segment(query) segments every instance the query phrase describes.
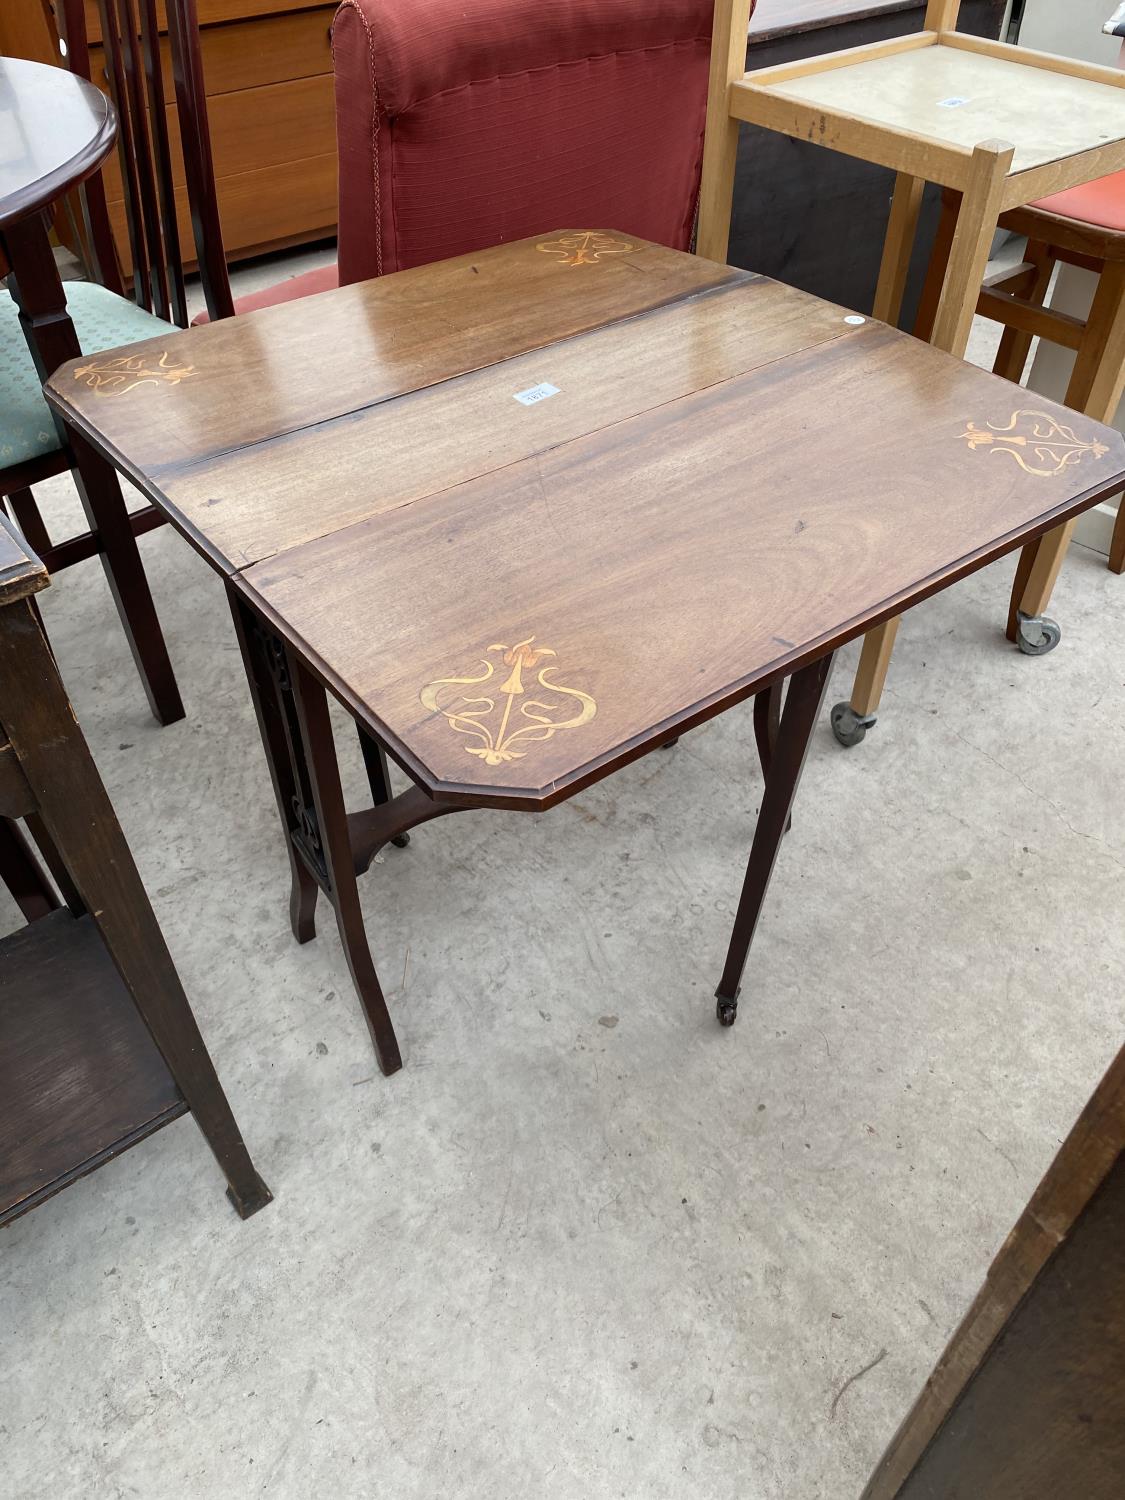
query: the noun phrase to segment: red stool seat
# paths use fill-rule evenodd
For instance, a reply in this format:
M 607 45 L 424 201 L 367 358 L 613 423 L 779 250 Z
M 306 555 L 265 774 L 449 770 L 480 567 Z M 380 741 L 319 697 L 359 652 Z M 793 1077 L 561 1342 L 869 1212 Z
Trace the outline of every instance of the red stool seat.
M 234 310 L 237 315 L 295 300 L 320 292 L 334 289 L 339 285 L 338 266 L 334 263 L 290 278 L 266 289 L 235 299 Z M 209 322 L 209 316 L 204 310 L 192 319 L 192 326 Z
M 1031 208 L 1070 218 L 1116 232 L 1125 232 L 1125 169 L 1047 197 L 1030 204 Z

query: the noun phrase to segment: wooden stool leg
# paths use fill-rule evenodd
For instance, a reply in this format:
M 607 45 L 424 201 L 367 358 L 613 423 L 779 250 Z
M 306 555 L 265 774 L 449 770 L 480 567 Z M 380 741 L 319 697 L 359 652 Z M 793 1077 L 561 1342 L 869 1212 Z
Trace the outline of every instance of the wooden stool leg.
M 901 619 L 897 617 L 868 632 L 864 639 L 860 660 L 849 701 L 835 704 L 831 714 L 831 726 L 837 741 L 846 747 L 854 746 L 864 739 L 868 730 L 876 724 L 876 711 L 879 705 Z
M 957 222 L 960 194 L 954 199 L 943 196 L 939 221 L 916 316 L 913 332 L 915 337 L 926 343 L 930 340 L 948 266 L 950 253 Z
M 899 172 L 896 178 L 872 310 L 874 317 L 895 326 L 898 322 L 914 243 L 925 184 L 924 180 Z
M 1125 386 L 1125 263 L 1106 264 L 1101 273 L 1066 395 L 1066 405 L 1102 422 L 1113 420 Z M 1039 539 L 1023 579 L 1017 571 L 1018 602 L 1016 640 L 1026 654 L 1043 654 L 1059 641 L 1059 629 L 1052 621 L 1042 621 L 1077 521 L 1072 520 Z
M 324 864 L 324 883 L 335 910 L 337 923 L 348 966 L 366 1018 L 379 1067 L 388 1076 L 403 1066 L 398 1043 L 371 955 L 362 918 L 354 866 L 354 859 L 325 690 L 306 668 L 289 653 L 290 669 L 303 749 L 311 783 L 319 845 Z
M 5 607 L 5 628 L 0 631 L 0 680 L 4 681 L 3 721 L 53 846 L 64 852 L 69 872 L 127 988 L 227 1180 L 229 1197 L 244 1219 L 270 1201 L 271 1194 L 254 1167 L 212 1063 L 113 808 L 73 714 L 42 631 L 26 600 Z
M 729 111 L 729 84 L 745 74 L 747 37 L 752 0 L 719 0 L 714 9 L 714 15 L 696 248 L 699 255 L 721 263 L 727 260 L 730 222 L 740 123 L 731 117 Z
M 1001 338 L 992 372 L 1020 385 L 1033 337 L 1031 333 L 1012 327 L 1006 327 Z M 1029 241 L 1024 259 L 1036 268 L 1031 288 L 1020 299 L 1030 305 L 1042 306 L 1046 296 L 1056 264 L 1056 259 L 1047 244 Z
M 960 358 L 965 352 L 991 247 L 996 231 L 1005 180 L 1015 147 L 1001 142 L 984 142 L 973 150 L 969 183 L 962 197 L 952 241 L 947 269 L 930 342 Z
M 51 544 L 49 534 L 37 507 L 32 491 L 25 487 L 11 492 L 7 497 L 7 505 L 24 538 L 32 550 L 41 558 L 50 550 Z
M 936 313 L 931 343 L 961 358 L 964 354 L 1000 210 L 1004 182 L 1015 148 L 1003 142 L 986 142 L 974 148 L 968 186 L 962 196 L 950 247 L 948 265 Z M 831 725 L 838 741 L 848 747 L 859 743 L 874 723 L 899 623 L 898 619 L 886 622 L 866 636 L 850 702 L 834 705 Z
M 300 850 L 306 834 L 304 811 L 312 806 L 311 790 L 308 785 L 284 647 L 255 616 L 233 589 L 227 589 L 229 602 L 285 840 L 291 875 L 290 924 L 297 942 L 303 944 L 315 938 L 315 910 L 319 886 Z
M 824 697 L 832 665 L 831 653 L 792 675 L 772 756 L 722 978 L 716 992 L 718 1018 L 725 1027 L 734 1023 L 742 974 L 798 786 L 812 734 Z

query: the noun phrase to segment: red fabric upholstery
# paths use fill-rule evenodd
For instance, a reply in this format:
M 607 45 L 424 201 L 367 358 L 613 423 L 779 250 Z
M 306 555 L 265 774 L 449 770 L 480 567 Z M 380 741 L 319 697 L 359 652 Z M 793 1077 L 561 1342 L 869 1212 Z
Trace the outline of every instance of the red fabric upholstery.
M 689 246 L 699 187 L 713 0 L 343 0 L 333 24 L 333 45 L 340 172 L 339 260 L 341 285 L 572 225 L 617 230 L 681 249 Z
M 1125 233 L 1125 170 L 1117 172 L 1037 201 L 1029 206 L 1112 230 Z
M 298 299 L 339 286 L 338 267 L 334 264 L 292 277 L 266 289 L 234 300 L 234 308 L 236 315 Z M 192 318 L 192 326 L 207 323 L 209 319 L 208 312 L 204 311 Z

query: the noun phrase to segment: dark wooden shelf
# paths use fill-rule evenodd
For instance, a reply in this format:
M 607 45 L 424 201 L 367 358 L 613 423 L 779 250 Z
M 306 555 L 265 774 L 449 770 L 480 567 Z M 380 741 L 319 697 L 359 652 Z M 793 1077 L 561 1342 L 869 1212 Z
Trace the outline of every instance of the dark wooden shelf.
M 0 942 L 0 1225 L 20 1215 L 186 1111 L 187 1106 L 106 950 L 92 918 L 75 918 L 65 908 L 30 924 Z

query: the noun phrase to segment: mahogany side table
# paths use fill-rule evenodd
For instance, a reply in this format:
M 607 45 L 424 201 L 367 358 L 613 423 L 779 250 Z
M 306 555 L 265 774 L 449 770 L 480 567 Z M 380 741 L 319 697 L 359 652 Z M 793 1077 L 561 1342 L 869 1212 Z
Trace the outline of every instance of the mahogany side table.
M 417 825 L 468 808 L 545 810 L 752 695 L 767 781 L 717 1001 L 720 1022 L 734 1021 L 741 977 L 837 647 L 1097 502 L 1125 480 L 1125 440 L 1046 401 L 1026 410 L 1013 386 L 892 329 L 765 278 L 604 231 L 570 230 L 378 279 L 134 347 L 141 364 L 127 386 L 99 384 L 90 361 L 64 365 L 48 385 L 51 405 L 142 488 L 228 584 L 291 863 L 293 932 L 308 941 L 319 891 L 330 899 L 383 1071 L 402 1062 L 361 920 L 356 879 L 380 848 Z M 346 811 L 327 710 L 329 693 L 347 708 L 371 744 L 373 806 Z M 393 798 L 377 771 L 384 751 L 409 775 L 411 787 Z M 192 372 L 173 386 L 160 378 L 165 362 Z M 1055 461 L 1026 467 L 1030 442 Z

